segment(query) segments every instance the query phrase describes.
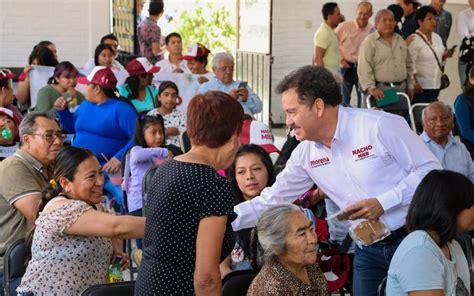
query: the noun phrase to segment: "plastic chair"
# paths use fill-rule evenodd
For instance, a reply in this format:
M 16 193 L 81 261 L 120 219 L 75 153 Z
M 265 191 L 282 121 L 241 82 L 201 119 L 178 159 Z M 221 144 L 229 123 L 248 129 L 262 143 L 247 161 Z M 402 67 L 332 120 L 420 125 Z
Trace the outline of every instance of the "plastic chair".
M 423 110 L 430 104 L 428 103 L 417 103 L 412 105 L 411 106 L 409 112 L 410 117 L 410 121 L 411 127 L 414 132 L 420 135 L 423 131 L 422 120 L 422 116 Z
M 81 293 L 82 296 L 107 296 L 111 295 L 116 296 L 134 296 L 134 291 L 135 281 L 126 281 L 122 282 L 113 283 L 105 284 L 101 284 L 92 286 L 88 288 Z
M 27 260 L 29 256 L 29 251 L 27 247 L 24 239 L 19 239 L 9 246 L 6 251 L 4 257 L 4 275 L 2 280 L 4 281 L 5 296 L 10 296 L 17 295 L 16 288 L 20 285 L 22 276 L 23 276 L 26 270 L 27 264 Z
M 253 280 L 257 274 L 254 270 L 239 270 L 228 273 L 223 279 L 222 282 L 222 296 L 243 296 L 247 295 L 247 292 Z
M 143 216 L 146 216 L 145 209 L 146 208 L 147 194 L 151 186 L 151 182 L 153 178 L 155 173 L 158 166 L 154 166 L 147 170 L 147 171 L 144 175 L 142 182 L 142 201 L 143 209 L 142 207 Z
M 410 99 L 406 93 L 401 92 L 397 92 L 397 96 L 398 96 L 400 100 L 399 103 L 388 105 L 380 108 L 384 111 L 401 116 L 407 119 L 408 122 L 409 118 L 409 114 L 411 106 L 411 102 Z M 375 99 L 372 95 L 368 95 L 366 99 L 367 104 L 367 108 L 377 107 L 376 106 Z
M 189 137 L 186 130 L 181 134 L 180 135 L 180 146 L 184 153 L 188 152 L 191 148 L 191 145 Z

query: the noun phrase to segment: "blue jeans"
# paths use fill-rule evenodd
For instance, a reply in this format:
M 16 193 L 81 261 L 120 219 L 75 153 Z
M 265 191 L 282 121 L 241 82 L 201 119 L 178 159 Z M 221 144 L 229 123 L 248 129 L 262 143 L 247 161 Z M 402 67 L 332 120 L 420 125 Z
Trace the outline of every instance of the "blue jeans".
M 341 75 L 343 80 L 342 83 L 342 91 L 343 101 L 346 106 L 350 106 L 351 96 L 352 91 L 355 86 L 357 97 L 357 107 L 360 108 L 361 104 L 362 96 L 360 90 L 359 92 L 358 83 L 359 79 L 357 73 L 357 67 L 354 65 L 349 68 L 341 68 Z
M 353 293 L 354 296 L 378 296 L 378 287 L 385 276 L 386 278 L 391 259 L 398 246 L 404 238 L 400 238 L 391 243 L 385 243 L 379 242 L 362 249 L 360 247 L 356 247 L 354 262 Z

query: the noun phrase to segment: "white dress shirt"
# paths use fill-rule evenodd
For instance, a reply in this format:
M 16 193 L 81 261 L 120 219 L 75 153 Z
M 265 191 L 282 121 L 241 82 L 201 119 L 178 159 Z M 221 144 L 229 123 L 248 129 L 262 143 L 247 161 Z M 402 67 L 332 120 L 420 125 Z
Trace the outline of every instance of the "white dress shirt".
M 171 73 L 178 68 L 176 65 L 171 63 L 169 59 L 170 58 L 166 58 L 157 62 L 156 65 L 160 67 L 160 69 L 159 73 Z M 192 73 L 187 66 L 187 61 L 185 60 L 181 60 L 180 65 L 179 63 L 179 68 L 185 73 L 188 74 L 192 74 Z
M 406 122 L 402 117 L 381 111 L 339 107 L 337 128 L 330 148 L 313 141 L 302 141 L 293 152 L 285 168 L 278 176 L 273 186 L 263 190 L 261 195 L 233 207 L 239 217 L 232 223 L 234 230 L 254 227 L 259 217 L 266 209 L 279 204 L 291 203 L 316 183 L 341 210 L 358 201 L 369 198 L 377 198 L 384 210 L 381 219 L 389 229 L 395 230 L 405 225 L 405 220 L 409 205 L 415 190 L 422 178 L 432 169 L 441 169 L 440 163 L 416 134 L 412 132 Z
M 421 32 L 417 30 L 423 37 L 416 34 L 409 46 L 409 50 L 413 64 L 415 77 L 423 89 L 440 89 L 442 72 L 434 55 L 428 44 L 423 40 L 425 40 L 429 43 L 427 37 Z M 431 46 L 436 54 L 438 59 L 442 67 L 442 57 L 445 49 L 440 36 L 433 32 L 431 36 L 432 41 Z
M 474 10 L 469 7 L 468 8 L 459 12 L 457 19 L 457 30 L 458 34 L 462 36 L 462 38 L 470 36 L 474 31 Z

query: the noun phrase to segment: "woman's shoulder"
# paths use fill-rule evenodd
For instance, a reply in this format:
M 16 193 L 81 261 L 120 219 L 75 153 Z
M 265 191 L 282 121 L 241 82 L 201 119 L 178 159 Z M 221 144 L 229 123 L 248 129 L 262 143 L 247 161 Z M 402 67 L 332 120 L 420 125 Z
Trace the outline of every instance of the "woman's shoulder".
M 60 94 L 51 84 L 47 84 L 38 90 L 38 98 L 42 95 L 46 95 L 57 94 L 55 93 Z

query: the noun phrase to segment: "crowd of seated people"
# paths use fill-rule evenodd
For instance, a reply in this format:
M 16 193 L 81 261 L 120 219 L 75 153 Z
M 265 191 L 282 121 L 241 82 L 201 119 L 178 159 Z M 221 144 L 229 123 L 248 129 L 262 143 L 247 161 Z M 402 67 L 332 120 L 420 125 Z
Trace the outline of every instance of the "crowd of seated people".
M 277 178 L 269 153 L 278 152 L 268 128 L 262 123 L 245 120 L 262 111 L 262 101 L 247 83 L 234 78 L 235 58 L 229 53 L 215 53 L 211 72 L 206 69 L 210 50 L 200 43 L 190 45 L 184 55 L 181 35 L 175 31 L 165 37 L 166 55 L 154 37 L 146 56 L 135 58 L 123 65 L 117 61 L 118 39 L 112 34 L 105 35 L 84 68 L 58 60 L 56 45 L 46 40 L 35 45 L 19 78 L 16 94 L 12 87 L 13 73 L 0 68 L 0 248 L 0 276 L 3 282 L 3 257 L 7 248 L 20 238 L 27 237 L 32 254 L 18 292 L 23 295 L 47 293 L 78 294 L 91 285 L 104 283 L 112 254 L 123 256 L 122 267 L 126 268 L 128 259 L 118 239 L 136 239 L 139 269 L 135 292 L 139 295 L 168 293 L 208 295 L 218 294 L 222 287 L 221 280 L 234 271 L 251 270 L 258 274 L 249 288 L 249 295 L 329 295 L 326 279 L 317 263 L 317 242 L 314 206 L 325 204 L 328 216 L 341 210 L 314 182 L 307 188 L 310 201 L 293 205 L 278 205 L 261 214 L 255 226 L 232 232 L 231 222 L 235 219 L 234 207 L 260 196 Z M 473 205 L 470 197 L 474 176 L 471 102 L 474 96 L 474 67 L 467 66 L 466 84 L 454 105 L 454 115 L 450 107 L 440 102 L 442 68 L 433 66 L 452 57 L 455 49 L 448 49 L 440 17 L 445 11 L 436 5 L 422 6 L 415 1 L 397 1 L 403 13 L 401 34 L 396 33 L 395 15 L 387 8 L 376 12 L 374 25 L 369 23 L 373 5 L 364 1 L 357 6 L 355 20 L 341 23 L 337 4 L 325 5 L 322 11 L 329 31 L 318 37 L 316 61 L 326 68 L 329 51 L 324 51 L 325 38 L 331 38 L 341 58 L 342 93 L 348 106 L 353 85 L 366 94 L 382 100 L 390 87 L 405 92 L 416 102 L 433 102 L 423 110 L 423 133 L 420 137 L 445 170 L 428 173 L 414 193 L 407 218 L 400 218 L 406 230 L 388 271 L 387 292 L 402 296 L 416 291 L 442 295 L 458 289 L 458 296 L 471 291 L 466 257 L 454 238 L 474 229 Z M 185 112 L 178 109 L 185 91 L 173 81 L 160 81 L 155 86 L 153 76 L 157 74 L 193 75 L 200 85 Z M 31 92 L 30 77 L 33 65 L 48 66 L 54 74 L 36 94 Z M 349 230 L 350 222 L 331 220 L 328 226 L 333 239 L 341 245 Z M 146 204 L 142 203 L 142 179 L 147 169 L 158 166 Z M 116 202 L 122 215 L 110 215 L 102 205 L 105 193 Z M 421 287 L 412 281 L 414 272 L 426 275 L 426 285 Z M 154 1 L 149 8 L 159 19 L 164 9 Z M 181 137 L 186 131 L 192 150 L 184 151 Z M 450 217 L 436 215 L 439 208 L 450 209 Z M 440 198 L 427 205 L 427 191 Z M 69 279 L 49 282 L 58 272 Z M 456 124 L 460 132 L 460 142 L 451 133 Z M 122 189 L 127 193 L 127 213 L 124 204 Z M 119 80 L 120 72 L 128 74 L 123 84 Z M 456 197 L 450 204 L 445 191 Z M 73 134 L 72 143 L 66 142 L 66 134 Z M 313 111 L 324 113 L 316 102 Z M 284 109 L 290 115 L 297 111 Z M 390 43 L 394 51 L 386 51 Z M 341 187 L 346 176 L 341 176 Z

